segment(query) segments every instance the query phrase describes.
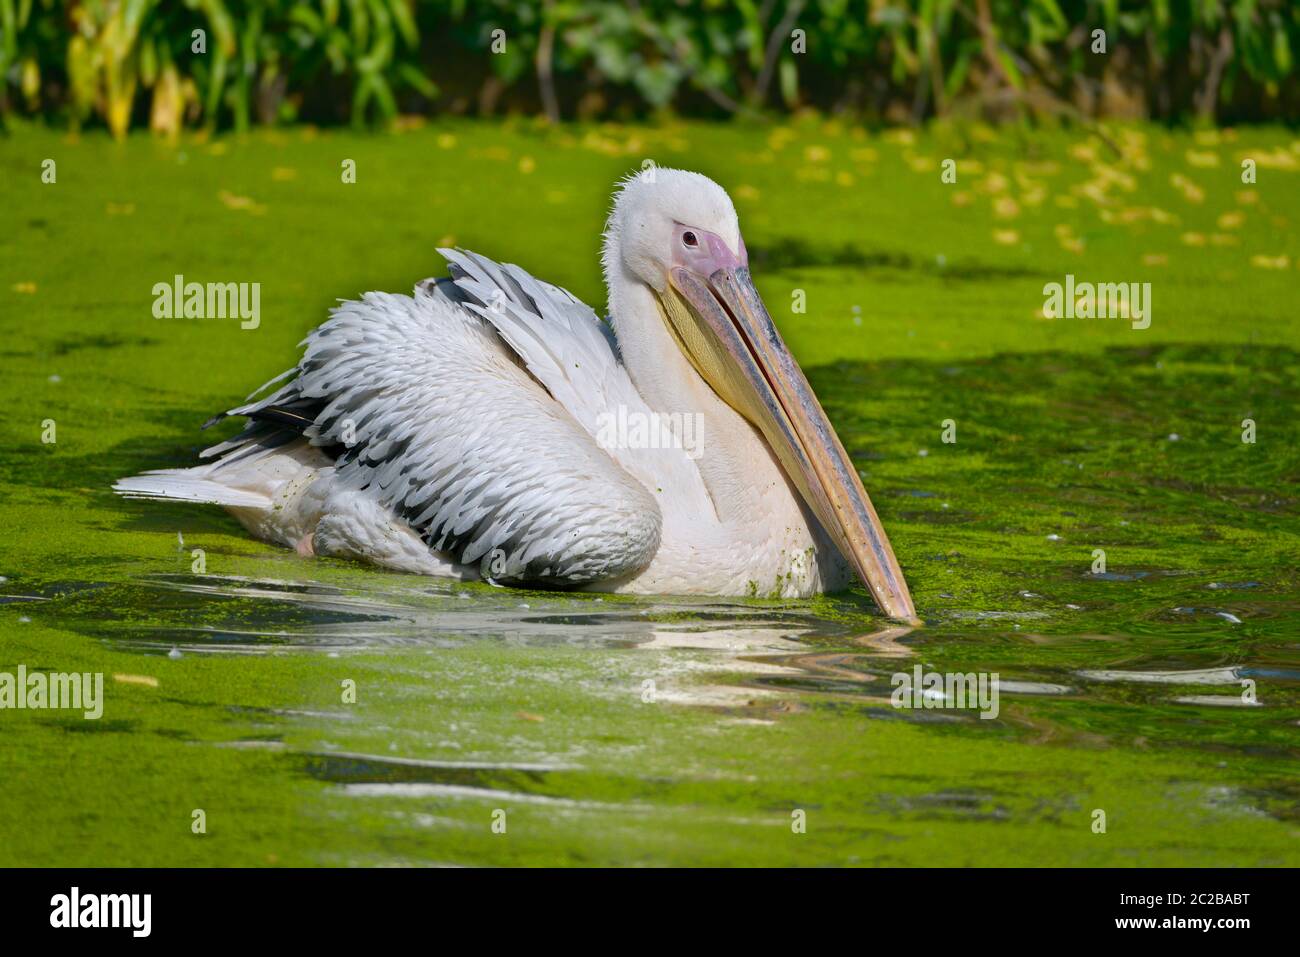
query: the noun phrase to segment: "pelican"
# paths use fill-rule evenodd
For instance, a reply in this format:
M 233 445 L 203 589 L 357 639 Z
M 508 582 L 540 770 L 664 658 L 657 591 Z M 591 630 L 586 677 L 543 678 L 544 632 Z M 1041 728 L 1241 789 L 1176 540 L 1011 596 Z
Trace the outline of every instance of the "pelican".
M 566 290 L 465 250 L 441 249 L 450 276 L 419 282 L 410 296 L 372 292 L 342 304 L 304 340 L 301 362 L 207 425 L 233 415 L 248 419 L 241 433 L 200 453 L 206 465 L 148 472 L 116 482 L 114 490 L 126 496 L 222 504 L 255 536 L 312 555 L 359 559 L 398 570 L 523 587 L 564 587 L 607 592 L 802 597 L 847 586 L 856 574 L 889 617 L 915 621 L 913 601 L 882 525 L 849 457 L 752 283 L 735 207 L 725 190 L 703 174 L 652 167 L 619 183 L 603 238 L 602 263 L 611 319 L 608 324 Z

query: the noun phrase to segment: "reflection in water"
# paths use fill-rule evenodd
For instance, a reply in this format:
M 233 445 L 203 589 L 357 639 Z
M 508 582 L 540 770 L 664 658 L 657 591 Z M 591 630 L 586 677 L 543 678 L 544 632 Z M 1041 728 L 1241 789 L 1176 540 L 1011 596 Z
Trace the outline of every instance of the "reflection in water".
M 1161 672 L 1134 670 L 1087 670 L 1079 672 L 1080 676 L 1096 681 L 1123 681 L 1145 683 L 1192 685 L 1205 684 L 1219 685 L 1240 683 L 1241 670 L 1234 668 L 1212 669 L 1190 670 Z
M 350 592 L 333 586 L 208 576 L 158 576 L 140 585 L 194 596 L 258 602 L 257 620 L 286 622 L 283 628 L 250 630 L 233 624 L 186 627 L 174 632 L 173 644 L 200 650 L 218 641 L 222 651 L 257 651 L 267 644 L 308 649 L 364 649 L 392 645 L 433 644 L 491 638 L 530 644 L 566 644 L 597 647 L 695 648 L 729 652 L 788 650 L 798 636 L 816 630 L 832 634 L 835 630 L 806 613 L 705 598 L 626 599 L 557 593 L 522 592 L 422 579 L 407 587 Z M 294 609 L 286 616 L 276 606 Z
M 1277 831 L 1232 832 L 1225 820 L 1295 821 L 1300 799 L 1294 780 L 1300 689 L 1295 640 L 1300 594 L 1295 575 L 1294 418 L 1297 355 L 1286 350 L 1156 346 L 1086 354 L 1004 355 L 937 367 L 933 362 L 845 363 L 808 371 L 846 446 L 868 473 L 926 624 L 915 630 L 881 623 L 862 592 L 804 602 L 655 598 L 528 592 L 402 576 L 250 546 L 227 518 L 186 508 L 133 513 L 119 501 L 89 505 L 79 524 L 123 530 L 130 547 L 80 560 L 55 551 L 31 576 L 0 568 L 0 612 L 152 660 L 125 671 L 162 674 L 158 688 L 128 687 L 138 718 L 90 728 L 138 753 L 163 740 L 226 750 L 199 766 L 253 768 L 258 805 L 305 804 L 296 788 L 322 793 L 333 862 L 501 862 L 503 842 L 465 849 L 498 805 L 533 809 L 534 862 L 577 861 L 599 843 L 598 862 L 734 862 L 755 847 L 755 827 L 782 834 L 755 861 L 924 863 L 957 849 L 978 865 L 1006 847 L 1001 863 L 1126 863 L 1196 844 L 1209 864 L 1285 861 Z M 992 719 L 932 695 L 919 708 L 893 707 L 894 675 L 915 670 L 942 675 L 998 676 L 1000 707 Z M 61 485 L 81 488 L 86 467 L 126 475 L 154 442 L 60 473 Z M 916 456 L 917 439 L 959 409 L 963 441 Z M 206 544 L 221 575 L 192 575 L 171 523 L 184 523 L 186 544 Z M 1247 412 L 1270 424 L 1270 440 L 1246 449 L 1223 430 Z M 1111 836 L 1094 838 L 1088 813 L 1101 805 L 1115 810 Z M 801 846 L 787 841 L 793 809 L 815 815 Z M 357 705 L 339 701 L 340 678 L 362 679 Z M 156 793 L 174 793 L 178 781 L 160 774 Z
M 1145 685 L 1161 690 L 1144 699 L 1152 709 L 1166 704 L 1263 707 L 1294 706 L 1300 673 L 1262 657 L 1259 662 L 1198 667 L 1194 657 L 1221 658 L 1218 645 L 1185 642 L 1180 654 L 1187 667 L 1154 667 L 1160 646 L 1124 632 L 1083 636 L 1045 631 L 1054 620 L 1068 620 L 1071 605 L 1033 612 L 953 609 L 920 628 L 874 623 L 852 603 L 763 602 L 695 597 L 623 597 L 554 592 L 526 592 L 446 581 L 388 575 L 368 581 L 364 590 L 317 582 L 231 576 L 157 575 L 117 588 L 116 603 L 151 607 L 158 612 L 152 622 L 86 622 L 98 633 L 140 650 L 172 653 L 360 652 L 388 648 L 452 648 L 483 641 L 519 646 L 588 648 L 593 655 L 629 651 L 685 653 L 654 690 L 659 702 L 752 711 L 745 720 L 770 720 L 772 708 L 835 700 L 875 707 L 889 706 L 894 676 L 919 658 L 928 672 L 997 673 L 999 693 L 1014 700 L 1127 701 Z M 1043 620 L 1038 629 L 990 645 L 987 634 L 967 632 L 970 622 Z M 1244 682 L 1268 681 L 1269 695 L 1215 696 L 1173 691 L 1204 686 L 1242 686 Z M 973 716 L 973 712 L 900 709 L 893 717 L 919 721 Z M 1115 660 L 1114 668 L 1076 667 L 1079 662 L 1095 663 L 1101 655 Z M 1171 712 L 1155 712 L 1175 731 L 1182 719 Z M 1036 710 L 1033 722 L 1053 721 L 1051 713 Z M 66 609 L 75 614 L 74 589 Z

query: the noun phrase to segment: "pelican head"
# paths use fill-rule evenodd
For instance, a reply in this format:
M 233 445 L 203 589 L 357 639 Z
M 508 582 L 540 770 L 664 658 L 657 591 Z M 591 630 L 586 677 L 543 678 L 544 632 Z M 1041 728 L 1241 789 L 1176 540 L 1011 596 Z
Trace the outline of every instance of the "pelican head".
M 726 191 L 706 176 L 686 171 L 654 167 L 627 180 L 617 195 L 605 236 L 603 260 L 608 281 L 615 273 L 629 274 L 652 289 L 662 319 L 682 353 L 720 399 L 757 427 L 802 497 L 885 613 L 896 618 L 916 620 L 911 596 L 886 535 L 858 475 L 802 371 L 784 343 L 751 280 L 746 249 L 734 206 Z

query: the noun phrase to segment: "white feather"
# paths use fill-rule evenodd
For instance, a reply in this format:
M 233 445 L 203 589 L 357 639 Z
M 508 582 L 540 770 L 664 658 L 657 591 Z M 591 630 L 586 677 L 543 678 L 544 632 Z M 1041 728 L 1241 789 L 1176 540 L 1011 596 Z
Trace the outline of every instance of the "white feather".
M 122 479 L 113 488 L 127 496 L 224 504 L 257 536 L 311 552 L 360 558 L 414 572 L 638 592 L 805 595 L 845 581 L 848 569 L 811 520 L 756 430 L 720 401 L 661 337 L 666 335 L 635 274 L 651 269 L 654 237 L 676 218 L 739 240 L 734 209 L 724 191 L 702 176 L 660 169 L 655 189 L 638 180 L 626 182 L 607 230 L 604 261 L 619 337 L 569 292 L 465 250 L 444 250 L 454 279 L 421 282 L 412 297 L 375 292 L 342 304 L 304 340 L 302 361 L 227 414 L 251 417 L 244 432 L 205 451 L 209 464 Z M 610 416 L 653 416 L 656 409 L 677 410 L 694 405 L 709 424 L 705 439 L 732 465 L 713 493 L 701 465 L 718 470 L 716 455 L 699 461 L 685 449 L 597 442 Z M 617 345 L 640 363 L 632 375 Z

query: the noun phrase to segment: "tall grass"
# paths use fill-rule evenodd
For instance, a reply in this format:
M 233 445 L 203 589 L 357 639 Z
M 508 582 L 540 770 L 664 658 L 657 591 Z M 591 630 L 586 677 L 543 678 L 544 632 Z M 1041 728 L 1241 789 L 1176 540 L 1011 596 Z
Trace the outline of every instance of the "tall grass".
M 537 0 L 0 0 L 0 115 L 41 114 L 72 123 L 102 122 L 118 137 L 138 123 L 172 136 L 186 125 L 246 127 L 300 119 L 382 124 L 405 112 L 506 110 L 595 118 L 670 109 L 688 113 L 736 114 L 812 106 L 900 122 L 969 111 L 1002 116 L 1049 113 L 1145 115 L 1165 119 L 1293 119 L 1300 104 L 1293 53 L 1300 42 L 1300 6 L 1286 0 L 1078 0 Z

